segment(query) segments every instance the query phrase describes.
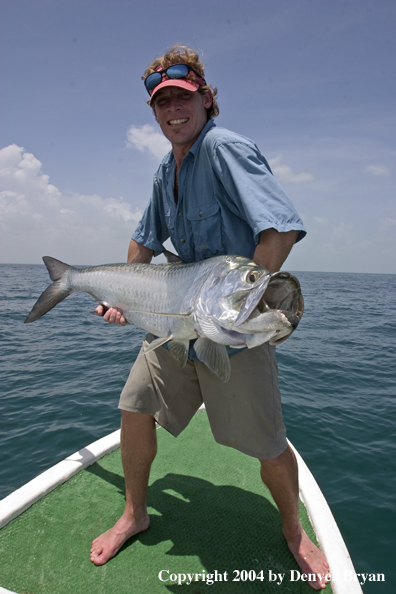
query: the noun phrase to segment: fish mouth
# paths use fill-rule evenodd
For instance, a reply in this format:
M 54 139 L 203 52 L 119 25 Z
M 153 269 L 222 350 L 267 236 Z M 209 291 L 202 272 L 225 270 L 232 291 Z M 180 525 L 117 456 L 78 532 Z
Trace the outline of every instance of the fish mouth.
M 300 321 L 304 311 L 304 300 L 301 291 L 300 283 L 296 277 L 284 271 L 273 274 L 265 291 L 256 307 L 248 319 L 253 319 L 268 312 L 276 312 L 283 317 L 286 326 L 281 329 L 278 329 L 273 337 L 269 340 L 269 344 L 274 345 L 278 345 L 285 341 L 296 329 Z
M 263 313 L 269 309 L 281 310 L 288 319 L 292 325 L 294 330 L 296 326 L 301 319 L 304 311 L 304 299 L 301 291 L 301 287 L 297 278 L 289 273 L 281 271 L 272 275 L 267 287 L 257 307 L 260 313 Z M 296 316 L 298 321 L 296 325 L 294 316 Z M 289 320 L 289 314 L 291 317 Z
M 291 333 L 296 328 L 304 312 L 304 300 L 301 291 L 301 287 L 297 278 L 291 274 L 285 271 L 280 271 L 273 274 L 269 277 L 264 277 L 255 289 L 247 298 L 235 322 L 235 326 L 240 326 L 249 319 L 270 310 L 279 310 L 286 316 L 292 327 Z
M 275 336 L 274 338 L 270 340 L 270 344 L 275 345 L 280 344 L 286 340 L 295 330 L 300 322 L 300 318 L 295 314 L 289 311 L 282 310 L 282 313 L 287 319 L 290 324 L 290 328 L 288 329 L 287 333 L 282 336 L 278 337 Z

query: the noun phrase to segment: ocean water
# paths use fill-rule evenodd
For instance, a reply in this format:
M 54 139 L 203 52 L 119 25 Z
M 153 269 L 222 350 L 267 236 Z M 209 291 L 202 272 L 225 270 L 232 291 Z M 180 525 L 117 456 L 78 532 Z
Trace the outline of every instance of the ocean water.
M 364 594 L 396 592 L 396 575 L 394 559 L 395 538 L 396 416 L 396 275 L 296 272 L 301 283 L 306 305 L 304 316 L 296 333 L 277 349 L 284 414 L 289 438 L 302 455 L 318 482 L 333 512 L 353 560 L 357 573 L 385 574 L 385 582 L 368 582 L 363 587 Z M 27 326 L 22 322 L 49 280 L 45 267 L 40 265 L 0 265 L 0 299 L 1 303 L 0 350 L 0 499 L 68 455 L 119 427 L 118 396 L 140 347 L 144 332 L 131 325 L 126 328 L 111 326 L 89 313 L 95 306 L 92 298 L 85 294 L 74 294 L 39 321 Z

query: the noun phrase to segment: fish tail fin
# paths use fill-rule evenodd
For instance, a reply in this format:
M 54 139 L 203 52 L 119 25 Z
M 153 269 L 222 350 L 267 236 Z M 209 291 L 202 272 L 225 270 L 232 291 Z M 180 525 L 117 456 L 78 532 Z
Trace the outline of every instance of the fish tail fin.
M 53 281 L 57 281 L 61 279 L 64 273 L 68 270 L 73 267 L 58 260 L 49 256 L 45 256 L 42 258 L 47 269 L 51 280 Z
M 50 277 L 53 283 L 46 288 L 39 298 L 26 318 L 24 323 L 29 323 L 35 321 L 44 315 L 69 295 L 73 290 L 67 287 L 66 287 L 62 280 L 64 273 L 72 267 L 51 257 L 43 257 L 44 264 L 46 265 Z

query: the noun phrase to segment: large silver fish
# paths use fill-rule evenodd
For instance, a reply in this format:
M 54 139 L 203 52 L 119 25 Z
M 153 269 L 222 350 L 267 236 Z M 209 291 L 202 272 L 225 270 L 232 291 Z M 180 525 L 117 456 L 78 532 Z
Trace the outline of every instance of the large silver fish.
M 113 264 L 77 269 L 50 257 L 43 258 L 53 283 L 43 292 L 27 317 L 25 323 L 36 321 L 70 294 L 77 291 L 87 292 L 107 308 L 119 308 L 127 321 L 159 337 L 150 344 L 148 350 L 152 350 L 167 342 L 169 350 L 182 366 L 187 362 L 189 348 L 189 340 L 198 338 L 194 345 L 197 357 L 224 381 L 228 381 L 230 374 L 230 364 L 226 346 L 237 348 L 254 347 L 268 341 L 274 345 L 286 339 L 296 328 L 303 312 L 304 304 L 298 279 L 286 272 L 272 274 L 251 260 L 238 256 L 217 256 L 197 263 L 139 264 Z M 167 253 L 168 260 L 173 255 Z

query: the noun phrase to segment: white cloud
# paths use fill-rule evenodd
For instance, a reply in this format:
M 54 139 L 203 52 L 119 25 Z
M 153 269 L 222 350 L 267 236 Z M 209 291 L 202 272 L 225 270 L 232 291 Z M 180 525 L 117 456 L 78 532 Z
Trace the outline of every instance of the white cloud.
M 150 156 L 160 161 L 171 148 L 170 142 L 166 139 L 162 133 L 157 131 L 151 124 L 146 124 L 142 126 L 136 126 L 132 125 L 127 131 L 127 146 L 135 148 L 142 152 L 148 152 Z
M 394 218 L 387 217 L 380 220 L 380 223 L 379 228 L 380 232 L 389 232 L 389 231 L 394 233 L 396 229 L 396 219 Z
M 39 262 L 41 256 L 47 254 L 69 259 L 70 263 L 95 263 L 125 260 L 127 247 L 131 234 L 142 214 L 140 210 L 132 211 L 130 205 L 121 198 L 104 198 L 98 195 L 83 195 L 77 193 L 66 195 L 49 182 L 49 176 L 42 172 L 42 163 L 31 154 L 14 144 L 0 150 L 0 256 L 2 262 L 13 262 L 30 263 Z
M 365 168 L 365 171 L 369 173 L 371 175 L 375 177 L 386 177 L 390 176 L 391 173 L 389 169 L 386 165 L 380 164 L 371 164 Z
M 308 172 L 295 173 L 291 167 L 283 162 L 283 155 L 279 155 L 273 159 L 269 159 L 269 163 L 272 170 L 276 178 L 281 182 L 287 182 L 300 184 L 310 182 L 314 180 L 314 178 L 312 174 Z
M 59 207 L 60 192 L 56 187 L 49 183 L 49 177 L 41 172 L 41 162 L 35 158 L 33 154 L 25 152 L 23 148 L 13 144 L 0 150 L 0 190 L 12 191 L 18 193 L 18 200 L 24 199 L 28 195 L 34 195 L 36 199 L 48 208 L 55 208 Z
M 318 226 L 326 226 L 329 224 L 328 220 L 324 217 L 319 217 L 315 216 L 314 215 L 313 220 Z
M 374 272 L 395 273 L 394 257 L 396 250 L 396 218 L 385 218 L 376 219 L 372 217 L 370 224 L 364 225 L 362 221 L 358 219 L 351 221 L 346 216 L 343 220 L 339 217 L 347 214 L 341 210 L 338 215 L 334 213 L 325 218 L 304 214 L 304 220 L 308 233 L 306 238 L 295 246 L 284 267 L 285 269 L 297 271 L 306 270 L 349 272 Z
M 331 233 L 331 239 L 337 242 L 344 242 L 344 244 L 349 244 L 352 240 L 353 235 L 355 231 L 354 225 L 351 223 L 338 222 L 333 225 Z

